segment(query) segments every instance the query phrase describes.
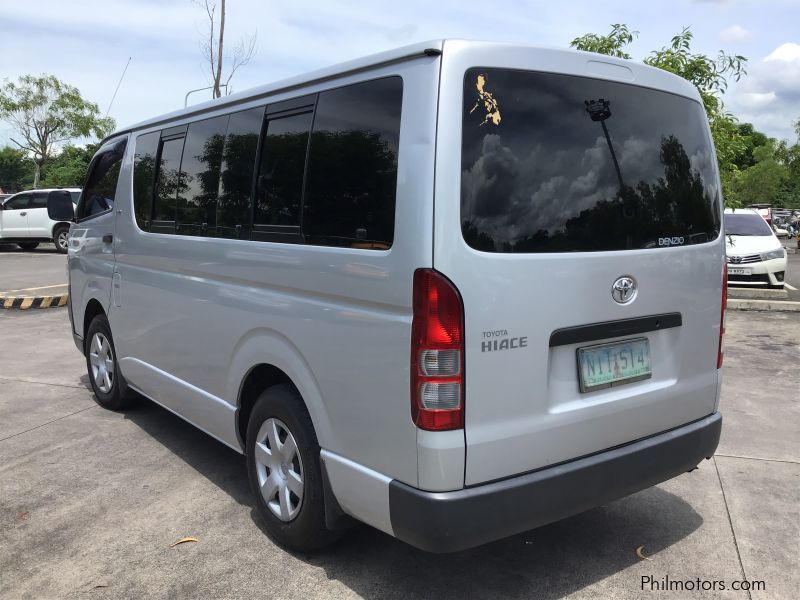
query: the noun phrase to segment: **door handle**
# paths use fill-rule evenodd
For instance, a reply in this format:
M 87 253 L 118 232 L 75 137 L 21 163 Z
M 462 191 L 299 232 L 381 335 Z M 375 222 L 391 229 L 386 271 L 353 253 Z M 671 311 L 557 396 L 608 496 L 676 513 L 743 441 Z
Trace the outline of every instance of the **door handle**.
M 26 216 L 27 214 L 26 212 L 22 212 L 21 211 L 20 216 Z
M 113 235 L 111 234 L 104 234 L 102 238 L 103 243 L 111 244 L 113 241 Z

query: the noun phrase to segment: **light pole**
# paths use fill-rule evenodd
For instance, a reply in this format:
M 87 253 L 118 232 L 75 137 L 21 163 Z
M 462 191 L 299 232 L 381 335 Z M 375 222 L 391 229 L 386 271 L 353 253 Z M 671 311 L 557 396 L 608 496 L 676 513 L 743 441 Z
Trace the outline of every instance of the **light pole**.
M 212 89 L 216 86 L 210 86 L 199 88 L 191 90 L 186 93 L 185 98 L 184 107 L 186 108 L 188 105 L 188 98 L 191 93 L 193 93 L 210 89 Z M 220 84 L 220 87 L 226 88 L 226 94 L 227 92 L 227 84 Z
M 624 186 L 619 165 L 605 122 L 611 116 L 610 105 L 610 101 L 601 98 L 597 100 L 585 100 L 586 111 L 590 114 L 591 121 L 600 122 L 606 139 L 618 178 L 620 189 L 621 191 Z

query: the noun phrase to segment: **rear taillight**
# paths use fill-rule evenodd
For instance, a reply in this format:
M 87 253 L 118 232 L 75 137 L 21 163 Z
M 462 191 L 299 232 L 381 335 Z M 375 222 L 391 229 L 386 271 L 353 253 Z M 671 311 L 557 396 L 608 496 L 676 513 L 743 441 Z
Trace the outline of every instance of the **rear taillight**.
M 413 287 L 413 311 L 411 353 L 411 411 L 413 423 L 422 429 L 435 431 L 459 429 L 464 426 L 464 315 L 461 297 L 454 285 L 440 273 L 431 269 L 419 269 L 414 272 Z
M 727 302 L 727 265 L 723 265 L 722 291 L 721 306 L 720 326 L 718 350 L 717 366 L 718 370 L 722 367 L 724 354 L 723 353 L 723 341 L 725 330 L 725 317 Z

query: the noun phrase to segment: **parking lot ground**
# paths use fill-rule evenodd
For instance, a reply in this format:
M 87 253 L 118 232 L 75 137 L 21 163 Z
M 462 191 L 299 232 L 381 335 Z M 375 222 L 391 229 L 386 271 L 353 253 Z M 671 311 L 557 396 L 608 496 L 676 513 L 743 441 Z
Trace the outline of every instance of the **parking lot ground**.
M 66 255 L 57 253 L 53 244 L 42 244 L 33 251 L 23 251 L 15 245 L 0 244 L 0 296 L 21 295 L 31 296 L 54 295 L 67 292 Z
M 251 502 L 243 457 L 147 400 L 123 414 L 98 408 L 86 386 L 85 363 L 71 341 L 65 308 L 39 312 L 0 312 L 0 337 L 4 351 L 0 371 L 0 598 L 136 598 L 140 597 L 393 598 L 711 598 L 796 599 L 800 583 L 798 557 L 800 490 L 800 315 L 791 313 L 730 313 L 727 318 L 726 353 L 722 399 L 723 433 L 717 456 L 693 472 L 586 513 L 488 545 L 452 555 L 430 555 L 366 526 L 357 527 L 331 549 L 313 556 L 289 553 L 274 545 L 260 528 Z M 724 582 L 726 590 L 667 593 L 648 586 L 647 581 L 664 584 L 665 577 L 672 581 Z M 732 591 L 734 581 L 764 581 L 765 591 Z M 199 542 L 169 547 L 184 536 L 195 536 Z M 651 560 L 641 560 L 634 552 L 640 545 Z

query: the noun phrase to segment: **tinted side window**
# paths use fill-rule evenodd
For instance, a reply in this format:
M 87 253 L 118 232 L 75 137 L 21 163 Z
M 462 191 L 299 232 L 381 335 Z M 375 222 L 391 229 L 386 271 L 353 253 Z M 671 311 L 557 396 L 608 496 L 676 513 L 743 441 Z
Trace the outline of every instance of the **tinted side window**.
M 186 235 L 214 235 L 216 224 L 216 207 L 219 188 L 221 164 L 229 116 L 225 115 L 189 124 L 185 141 L 177 200 L 177 232 Z
M 303 232 L 309 244 L 385 249 L 391 246 L 393 240 L 402 90 L 402 78 L 391 77 L 323 92 L 319 97 L 311 140 L 303 217 Z
M 134 209 L 136 221 L 140 229 L 148 231 L 152 213 L 152 205 L 156 158 L 159 144 L 160 132 L 155 132 L 137 136 L 134 156 L 133 185 Z
M 165 233 L 174 232 L 176 216 L 176 201 L 178 193 L 183 190 L 180 175 L 180 164 L 184 141 L 184 137 L 162 141 L 159 156 L 159 166 L 156 192 L 154 197 L 153 220 L 150 230 Z
M 311 128 L 312 112 L 303 113 L 271 119 L 267 123 L 265 139 L 262 148 L 261 161 L 257 183 L 257 199 L 255 210 L 254 223 L 258 225 L 293 226 L 300 228 L 300 207 L 309 133 Z
M 124 154 L 126 142 L 122 141 L 105 146 L 100 149 L 93 159 L 89 169 L 89 174 L 77 210 L 77 216 L 78 220 L 86 218 L 109 211 L 113 208 L 114 201 L 122 158 Z
M 28 208 L 28 203 L 31 198 L 32 194 L 27 193 L 25 194 L 19 194 L 13 197 L 6 201 L 4 205 L 4 210 L 19 210 L 23 209 Z
M 32 209 L 47 208 L 47 200 L 48 194 L 45 192 L 35 192 L 29 205 L 29 208 Z
M 72 200 L 73 204 L 77 204 L 80 198 L 81 192 L 71 191 L 70 193 Z
M 224 147 L 220 179 L 221 183 L 216 215 L 217 235 L 223 237 L 248 239 L 252 206 L 251 200 L 253 177 L 258 141 L 264 114 L 264 108 L 260 107 L 230 115 L 227 134 Z

